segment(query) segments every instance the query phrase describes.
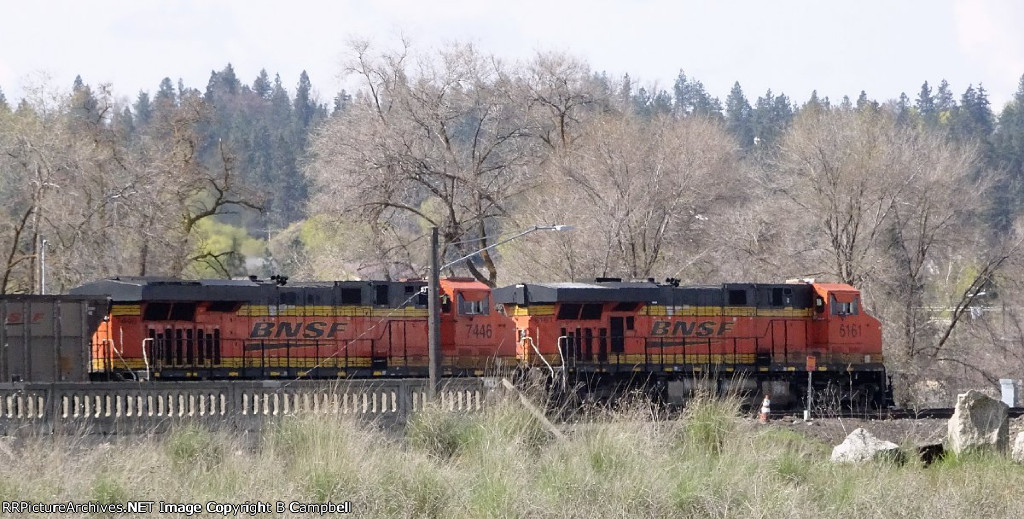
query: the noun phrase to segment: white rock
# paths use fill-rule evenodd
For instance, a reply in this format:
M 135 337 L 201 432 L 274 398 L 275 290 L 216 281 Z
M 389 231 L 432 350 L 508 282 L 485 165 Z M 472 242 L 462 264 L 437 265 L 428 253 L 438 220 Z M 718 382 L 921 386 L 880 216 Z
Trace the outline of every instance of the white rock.
M 954 414 L 948 423 L 947 431 L 950 450 L 957 454 L 968 451 L 985 450 L 992 450 L 1005 453 L 1008 446 L 1008 406 L 1004 403 L 975 390 L 972 390 L 958 396 Z
M 1011 453 L 1011 456 L 1014 461 L 1020 463 L 1024 463 L 1024 432 L 1020 432 L 1016 436 Z
M 831 457 L 831 462 L 850 463 L 859 463 L 877 459 L 896 461 L 903 461 L 903 455 L 898 445 L 894 443 L 878 439 L 863 428 L 858 428 L 848 435 L 843 443 L 834 447 Z

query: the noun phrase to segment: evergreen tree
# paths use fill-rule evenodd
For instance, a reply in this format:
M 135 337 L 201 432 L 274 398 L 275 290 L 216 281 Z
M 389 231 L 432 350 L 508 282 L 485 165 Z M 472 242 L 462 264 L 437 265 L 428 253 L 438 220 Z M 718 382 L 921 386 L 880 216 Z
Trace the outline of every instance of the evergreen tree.
M 961 140 L 976 140 L 984 144 L 988 142 L 994 126 L 993 119 L 994 119 L 986 93 L 983 87 L 979 86 L 978 90 L 974 89 L 972 84 L 962 95 L 960 105 L 952 111 L 951 130 L 954 137 Z
M 130 108 L 126 106 L 113 120 L 113 129 L 123 136 L 132 136 L 135 132 L 135 127 L 134 118 Z
M 936 92 L 935 101 L 935 109 L 941 121 L 943 115 L 948 116 L 950 112 L 956 108 L 954 96 L 948 83 L 945 79 L 942 79 Z
M 856 107 L 858 110 L 862 110 L 868 107 L 869 101 L 867 96 L 866 91 L 862 90 L 859 95 L 856 102 Z
M 930 127 L 936 127 L 938 120 L 937 113 L 934 100 L 931 89 L 927 81 L 925 81 L 921 88 L 916 101 L 916 107 L 923 122 Z
M 273 90 L 269 77 L 265 69 L 261 69 L 259 74 L 252 84 L 252 91 L 259 97 L 265 100 L 269 100 Z
M 635 95 L 632 96 L 631 104 L 633 112 L 644 117 L 648 117 L 652 115 L 652 105 L 651 107 L 652 100 L 650 95 L 645 87 L 640 87 L 637 91 Z
M 287 128 L 291 126 L 292 113 L 291 112 L 291 104 L 288 93 L 283 86 L 279 73 L 275 77 L 273 91 L 271 96 L 272 120 L 272 124 L 278 128 Z
M 754 132 L 752 124 L 752 112 L 751 107 L 744 94 L 740 85 L 737 80 L 734 84 L 726 100 L 725 112 L 726 126 L 727 130 L 733 135 L 744 149 L 749 149 L 753 144 Z
M 72 89 L 71 110 L 71 115 L 77 119 L 84 121 L 97 122 L 100 115 L 98 110 L 99 102 L 92 93 L 90 87 L 84 83 L 80 75 L 77 75 L 74 81 Z
M 2 88 L 0 88 L 0 112 L 9 112 L 10 108 L 8 104 L 5 96 L 3 92 Z
M 902 127 L 909 126 L 912 121 L 910 107 L 910 99 L 905 92 L 901 92 L 896 104 L 896 124 Z
M 135 104 L 133 105 L 135 117 L 135 123 L 140 127 L 145 127 L 149 122 L 152 116 L 152 109 L 148 93 L 140 90 Z
M 692 106 L 692 102 L 690 98 L 690 91 L 687 77 L 681 68 L 673 86 L 674 102 L 674 112 L 680 116 L 687 115 Z
M 628 73 L 623 76 L 619 91 L 619 99 L 622 107 L 626 110 L 632 108 L 633 93 L 631 79 Z
M 165 77 L 159 85 L 157 93 L 154 98 L 154 103 L 157 109 L 164 110 L 177 105 L 177 94 L 169 77 Z
M 792 120 L 793 110 L 789 98 L 784 94 L 775 97 L 769 88 L 764 96 L 757 98 L 753 112 L 752 119 L 756 146 L 766 150 L 773 150 L 777 145 L 782 135 Z
M 352 101 L 352 97 L 344 88 L 335 96 L 334 101 L 333 110 L 331 115 L 337 115 L 345 111 Z
M 663 114 L 672 114 L 673 110 L 673 98 L 668 92 L 662 89 L 657 92 L 652 101 L 652 108 L 654 113 Z
M 826 109 L 825 105 L 819 98 L 816 90 L 813 90 L 811 96 L 801 109 L 806 110 L 813 112 L 819 112 Z
M 240 82 L 237 77 L 232 65 L 229 62 L 224 69 L 218 74 L 220 81 L 220 85 L 225 93 L 232 96 L 238 95 L 240 90 Z
M 998 170 L 1005 172 L 1006 176 L 999 181 L 997 192 L 995 222 L 1001 229 L 1009 229 L 1015 218 L 1024 208 L 1022 204 L 1024 188 L 1024 76 L 1022 76 L 1016 92 L 1011 101 L 1007 103 L 1000 114 L 998 127 L 992 137 L 992 148 L 994 160 Z
M 304 69 L 300 75 L 299 82 L 297 86 L 296 95 L 294 101 L 294 114 L 296 122 L 296 130 L 299 144 L 304 147 L 306 136 L 316 116 L 317 108 L 315 100 L 312 99 L 312 86 L 307 73 Z

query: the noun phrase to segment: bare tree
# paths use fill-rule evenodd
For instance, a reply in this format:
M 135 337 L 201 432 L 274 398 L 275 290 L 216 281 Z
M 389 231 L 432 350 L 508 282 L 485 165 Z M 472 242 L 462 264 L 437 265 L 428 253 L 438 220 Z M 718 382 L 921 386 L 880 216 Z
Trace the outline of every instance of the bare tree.
M 1001 246 L 999 238 L 987 232 L 983 220 L 989 186 L 975 148 L 957 144 L 924 129 L 898 124 L 893 115 L 883 110 L 815 109 L 800 114 L 781 145 L 778 165 L 761 179 L 766 192 L 782 193 L 791 204 L 788 218 L 800 223 L 781 239 L 791 246 L 781 254 L 799 253 L 805 269 L 813 272 L 816 264 L 832 266 L 823 270 L 825 276 L 862 287 L 875 312 L 887 323 L 885 334 L 888 357 L 908 370 L 912 364 L 927 365 L 943 358 L 959 323 L 981 292 L 994 283 L 1000 270 L 1020 247 L 1015 241 Z
M 610 113 L 590 120 L 577 143 L 545 168 L 542 187 L 530 194 L 529 202 L 520 208 L 520 220 L 534 218 L 542 221 L 574 224 L 578 229 L 570 234 L 533 237 L 539 247 L 516 246 L 506 253 L 506 259 L 517 264 L 515 275 L 581 279 L 603 276 L 642 278 L 664 274 L 679 276 L 706 253 L 712 240 L 704 231 L 727 196 L 737 157 L 733 154 L 734 144 L 717 122 L 702 118 L 675 119 L 670 116 L 658 116 L 648 119 L 631 114 Z
M 373 232 L 371 245 L 378 258 L 375 265 L 385 277 L 426 262 L 411 251 L 412 241 L 423 235 L 425 224 L 440 228 L 444 251 L 453 255 L 489 246 L 500 227 L 499 220 L 508 213 L 507 203 L 529 187 L 530 167 L 535 161 L 535 147 L 525 103 L 520 100 L 514 79 L 498 59 L 483 55 L 470 45 L 451 45 L 434 58 L 412 58 L 407 46 L 397 52 L 374 54 L 367 43 L 357 43 L 348 71 L 363 80 L 363 89 L 343 115 L 329 122 L 311 142 L 312 160 L 307 170 L 317 193 L 311 203 L 311 214 L 336 216 L 340 221 L 365 223 Z M 493 286 L 499 273 L 489 252 L 480 253 L 481 267 L 471 260 L 465 264 L 474 277 Z

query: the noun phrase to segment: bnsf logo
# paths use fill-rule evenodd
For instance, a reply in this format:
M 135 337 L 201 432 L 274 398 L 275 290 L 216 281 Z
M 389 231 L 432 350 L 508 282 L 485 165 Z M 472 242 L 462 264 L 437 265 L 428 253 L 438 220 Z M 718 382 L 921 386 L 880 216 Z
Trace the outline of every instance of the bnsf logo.
M 334 338 L 345 331 L 348 323 L 344 322 L 336 322 L 330 323 L 323 321 L 301 322 L 267 322 L 262 321 L 254 323 L 249 338 L 301 338 L 305 339 Z
M 706 321 L 702 322 L 690 321 L 654 321 L 650 335 L 654 337 L 663 336 L 694 336 L 698 337 L 721 336 L 729 333 L 734 323 L 730 322 L 726 322 L 718 323 L 714 321 Z

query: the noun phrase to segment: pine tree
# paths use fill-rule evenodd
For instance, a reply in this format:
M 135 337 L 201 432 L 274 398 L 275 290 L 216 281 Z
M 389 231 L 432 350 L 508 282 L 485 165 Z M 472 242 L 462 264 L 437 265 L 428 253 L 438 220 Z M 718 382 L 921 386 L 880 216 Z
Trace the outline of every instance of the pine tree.
M 956 106 L 954 99 L 954 96 L 948 83 L 945 79 L 942 79 L 936 92 L 935 101 L 935 108 L 941 119 L 943 113 L 952 111 Z
M 297 86 L 296 95 L 294 101 L 294 113 L 296 124 L 296 130 L 300 145 L 304 147 L 306 137 L 312 124 L 314 123 L 317 109 L 316 102 L 312 98 L 312 86 L 307 73 L 304 69 L 300 75 L 299 82 Z
M 988 143 L 994 125 L 993 121 L 994 117 L 984 88 L 980 86 L 978 90 L 974 89 L 973 85 L 969 85 L 968 89 L 962 94 L 960 105 L 952 110 L 951 130 L 954 137 L 963 141 L 974 140 L 984 144 Z
M 690 98 L 690 91 L 687 77 L 681 68 L 673 86 L 674 100 L 674 112 L 680 116 L 687 115 L 692 105 L 692 101 Z
M 1000 114 L 998 127 L 992 137 L 992 151 L 997 170 L 1006 172 L 1006 176 L 1000 180 L 999 189 L 995 190 L 997 194 L 995 222 L 1000 228 L 1009 229 L 1017 214 L 1021 213 L 1024 187 L 1024 76 L 1022 76 L 1016 92 L 1011 101 L 1007 103 Z
M 752 112 L 751 107 L 744 94 L 738 80 L 734 84 L 726 100 L 725 112 L 726 126 L 727 130 L 733 135 L 744 149 L 749 149 L 753 144 L 754 136 L 752 122 Z
M 77 75 L 74 81 L 72 89 L 71 110 L 71 115 L 77 119 L 84 121 L 98 122 L 99 114 L 98 108 L 99 104 L 98 100 L 94 97 L 89 86 L 84 83 L 80 75 Z
M 3 92 L 2 88 L 0 88 L 0 112 L 10 112 L 10 108 L 8 104 L 5 96 Z
M 909 126 L 912 120 L 912 115 L 910 109 L 910 99 L 905 92 L 901 92 L 901 93 L 896 104 L 896 124 L 902 127 Z
M 135 118 L 135 122 L 138 127 L 145 127 L 149 122 L 152 116 L 152 109 L 148 93 L 140 90 L 136 101 L 133 106 Z
M 619 99 L 623 109 L 627 110 L 632 108 L 632 101 L 633 97 L 632 92 L 632 82 L 628 73 L 623 76 L 619 91 Z
M 154 103 L 157 109 L 164 109 L 178 105 L 177 104 L 177 94 L 169 77 L 165 77 L 159 85 L 157 93 L 154 98 Z
M 788 97 L 784 94 L 775 97 L 770 89 L 763 96 L 758 98 L 752 116 L 755 143 L 757 147 L 768 150 L 774 149 L 786 128 L 788 128 L 793 116 L 793 109 Z
M 226 94 L 233 96 L 238 95 L 240 88 L 240 82 L 237 77 L 232 65 L 229 62 L 224 69 L 218 74 L 220 81 L 220 85 Z
M 923 122 L 929 127 L 934 127 L 938 124 L 938 119 L 934 100 L 931 89 L 927 81 L 925 81 L 918 95 L 915 105 Z
M 812 90 L 811 96 L 807 102 L 803 105 L 802 109 L 812 112 L 819 112 L 825 110 L 825 105 L 819 100 L 818 94 L 816 90 Z
M 333 110 L 331 115 L 337 115 L 345 111 L 352 101 L 352 97 L 344 88 L 335 96 L 334 101 Z
M 259 74 L 252 84 L 252 91 L 259 97 L 265 100 L 269 100 L 273 90 L 266 69 L 261 69 Z

